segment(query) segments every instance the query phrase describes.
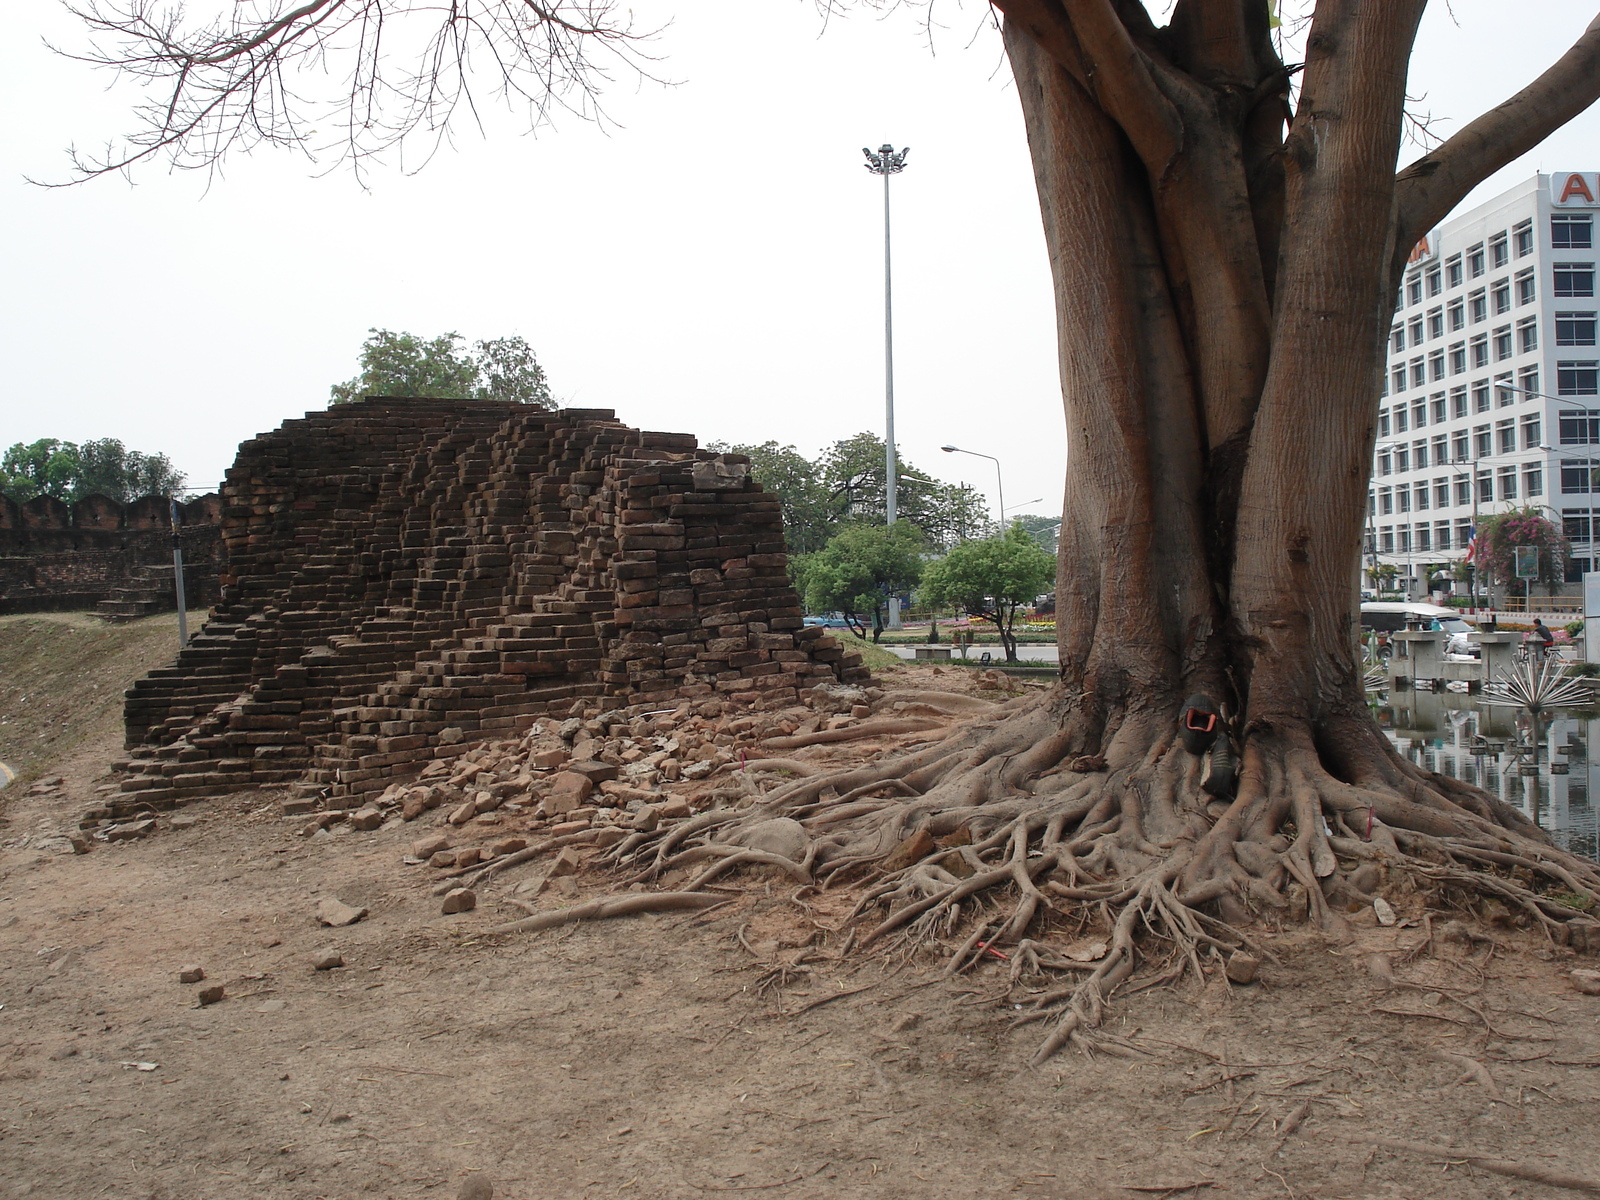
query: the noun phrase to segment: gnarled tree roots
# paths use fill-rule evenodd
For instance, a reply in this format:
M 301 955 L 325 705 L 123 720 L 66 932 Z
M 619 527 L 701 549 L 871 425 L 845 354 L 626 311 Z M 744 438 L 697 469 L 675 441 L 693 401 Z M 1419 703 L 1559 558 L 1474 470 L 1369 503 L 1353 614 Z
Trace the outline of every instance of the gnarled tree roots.
M 850 885 L 863 889 L 849 920 L 853 944 L 905 953 L 941 953 L 950 976 L 989 958 L 1009 964 L 1008 988 L 995 1002 L 1023 1005 L 1015 1024 L 1049 1023 L 1033 1063 L 1092 1036 L 1113 993 L 1204 977 L 1241 949 L 1271 957 L 1260 931 L 1308 920 L 1336 937 L 1346 928 L 1345 913 L 1370 904 L 1380 890 L 1398 900 L 1414 894 L 1463 909 L 1496 901 L 1500 912 L 1566 942 L 1571 922 L 1600 898 L 1600 869 L 1558 848 L 1520 812 L 1460 781 L 1421 770 L 1396 755 L 1364 711 L 1336 721 L 1261 720 L 1236 734 L 1243 749 L 1236 796 L 1220 801 L 1200 789 L 1201 762 L 1180 744 L 1174 710 L 1095 717 L 1075 696 L 1059 688 L 963 719 L 942 740 L 848 770 L 812 773 L 661 830 L 635 833 L 612 849 L 609 861 L 638 883 L 687 865 L 691 892 L 735 867 L 760 863 L 822 888 Z M 796 858 L 743 844 L 746 833 L 779 817 L 798 821 L 810 838 Z

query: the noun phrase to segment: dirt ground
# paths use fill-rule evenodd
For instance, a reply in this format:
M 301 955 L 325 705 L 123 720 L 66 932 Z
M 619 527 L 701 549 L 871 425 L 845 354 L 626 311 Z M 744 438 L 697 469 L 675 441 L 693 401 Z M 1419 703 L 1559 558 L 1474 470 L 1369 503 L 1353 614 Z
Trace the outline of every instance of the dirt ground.
M 1029 1071 L 1040 1027 L 1007 1031 L 1004 962 L 944 983 L 933 961 L 893 963 L 858 955 L 775 971 L 849 903 L 828 893 L 802 908 L 789 881 L 745 876 L 736 902 L 702 914 L 637 916 L 527 935 L 484 936 L 483 929 L 521 914 L 496 900 L 527 876 L 513 873 L 471 913 L 442 916 L 431 870 L 402 861 L 419 825 L 305 837 L 269 792 L 240 793 L 192 804 L 147 838 L 72 854 L 60 838 L 90 803 L 121 743 L 103 712 L 125 680 L 71 661 L 76 634 L 58 651 L 60 679 L 90 678 L 113 697 L 68 707 L 88 722 L 0 796 L 0 1196 L 206 1200 L 213 1198 L 455 1197 L 476 1176 L 507 1200 L 605 1196 L 674 1198 L 745 1192 L 781 1197 L 1318 1197 L 1547 1197 L 1569 1190 L 1489 1172 L 1455 1154 L 1398 1150 L 1359 1140 L 1376 1136 L 1442 1146 L 1571 1176 L 1600 1180 L 1600 999 L 1573 991 L 1567 970 L 1597 964 L 1510 932 L 1477 944 L 1427 936 L 1450 916 L 1388 929 L 1358 922 L 1352 944 L 1281 934 L 1257 985 L 1234 987 L 1221 978 L 1126 996 L 1112 1006 L 1117 1055 L 1068 1053 Z M 313 908 L 330 895 L 371 912 L 346 928 L 319 927 Z M 614 881 L 585 873 L 555 890 L 562 903 L 615 889 Z M 0 686 L 0 719 L 26 721 L 16 687 Z M 1388 987 L 1362 965 L 1386 952 L 1402 985 Z M 331 946 L 346 965 L 318 972 L 312 958 Z M 200 1007 L 199 990 L 219 983 L 226 998 Z M 177 981 L 187 964 L 203 967 L 204 983 Z M 0 664 L 16 627 L 0 621 Z M 54 774 L 61 785 L 34 791 L 29 781 Z

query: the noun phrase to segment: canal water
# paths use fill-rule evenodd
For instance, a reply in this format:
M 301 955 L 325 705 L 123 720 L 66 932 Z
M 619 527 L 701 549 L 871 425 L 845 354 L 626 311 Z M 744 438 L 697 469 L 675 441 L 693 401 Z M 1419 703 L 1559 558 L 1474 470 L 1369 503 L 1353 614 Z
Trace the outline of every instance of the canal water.
M 1523 709 L 1482 704 L 1476 697 L 1452 692 L 1405 691 L 1376 706 L 1380 722 L 1399 751 L 1418 765 L 1484 788 L 1525 813 L 1547 831 L 1559 845 L 1591 859 L 1600 858 L 1596 802 L 1600 802 L 1600 711 L 1563 709 L 1536 716 Z

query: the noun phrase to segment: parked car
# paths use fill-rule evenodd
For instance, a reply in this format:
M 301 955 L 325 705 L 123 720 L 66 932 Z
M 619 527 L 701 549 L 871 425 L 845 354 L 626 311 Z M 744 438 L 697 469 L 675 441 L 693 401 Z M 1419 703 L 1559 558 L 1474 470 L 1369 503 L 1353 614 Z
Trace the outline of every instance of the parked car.
M 1448 654 L 1478 653 L 1477 646 L 1466 641 L 1467 636 L 1476 631 L 1476 626 L 1462 618 L 1457 610 L 1425 603 L 1372 601 L 1362 603 L 1360 621 L 1363 630 L 1377 633 L 1381 644 L 1387 644 L 1389 634 L 1410 628 L 1445 632 L 1451 635 L 1446 648 Z
M 839 613 L 830 613 L 817 616 L 807 616 L 803 618 L 805 626 L 818 626 L 830 628 L 846 629 L 850 628 L 848 621 Z

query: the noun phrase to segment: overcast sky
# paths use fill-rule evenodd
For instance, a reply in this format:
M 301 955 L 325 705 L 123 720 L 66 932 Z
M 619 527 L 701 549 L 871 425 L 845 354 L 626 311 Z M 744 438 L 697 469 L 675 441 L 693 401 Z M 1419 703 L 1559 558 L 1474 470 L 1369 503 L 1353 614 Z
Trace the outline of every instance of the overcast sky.
M 571 120 L 527 138 L 496 117 L 487 139 L 468 126 L 419 174 L 375 170 L 363 186 L 345 170 L 325 175 L 287 151 L 233 160 L 217 180 L 155 167 L 69 189 L 39 189 L 21 178 L 65 179 L 67 145 L 93 147 L 126 129 L 133 88 L 45 50 L 40 39 L 81 47 L 83 34 L 52 2 L 9 5 L 0 96 L 5 109 L 0 266 L 0 442 L 117 437 L 137 450 L 167 452 L 195 485 L 218 481 L 241 440 L 326 404 L 330 384 L 352 377 L 367 328 L 528 339 L 563 404 L 612 408 L 628 424 L 736 442 L 779 440 L 813 453 L 835 439 L 883 427 L 881 182 L 862 168 L 861 146 L 910 145 L 909 168 L 894 180 L 896 412 L 902 456 L 934 474 L 995 492 L 992 463 L 938 451 L 947 441 L 1002 459 L 1007 506 L 1059 513 L 1064 464 L 1048 267 L 1018 107 L 996 33 L 984 28 L 982 5 L 940 7 L 932 44 L 910 11 L 821 21 L 810 0 L 683 0 L 634 6 L 642 22 L 672 20 L 653 48 L 672 87 L 622 80 L 605 97 L 613 126 Z M 1424 23 L 1409 90 L 1445 136 L 1538 75 L 1595 17 L 1596 0 L 1436 0 Z M 1469 205 L 1541 169 L 1600 169 L 1600 116 L 1593 109 L 1476 192 Z

